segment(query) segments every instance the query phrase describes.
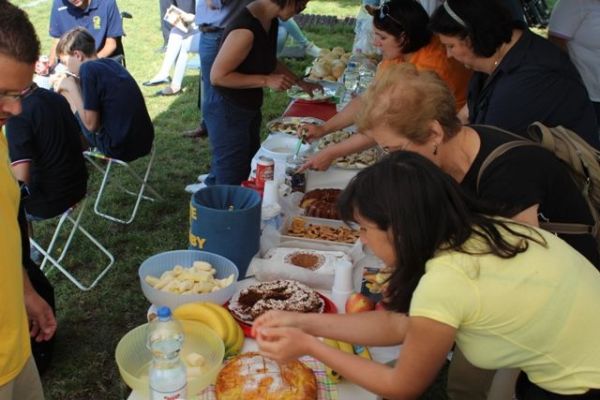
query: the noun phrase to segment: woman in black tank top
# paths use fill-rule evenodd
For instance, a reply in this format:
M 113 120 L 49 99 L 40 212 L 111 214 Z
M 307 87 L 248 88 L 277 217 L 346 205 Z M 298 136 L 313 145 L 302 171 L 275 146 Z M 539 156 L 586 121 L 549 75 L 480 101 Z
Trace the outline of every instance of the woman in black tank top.
M 225 29 L 220 49 L 211 71 L 211 82 L 215 88 L 214 92 L 206 102 L 203 110 L 213 151 L 211 170 L 207 183 L 238 185 L 249 176 L 251 159 L 260 146 L 260 138 L 261 108 L 263 100 L 263 88 L 267 87 L 276 90 L 286 90 L 295 84 L 309 92 L 319 87 L 301 80 L 276 58 L 278 19 L 286 20 L 300 12 L 306 7 L 307 0 L 256 0 L 248 4 Z

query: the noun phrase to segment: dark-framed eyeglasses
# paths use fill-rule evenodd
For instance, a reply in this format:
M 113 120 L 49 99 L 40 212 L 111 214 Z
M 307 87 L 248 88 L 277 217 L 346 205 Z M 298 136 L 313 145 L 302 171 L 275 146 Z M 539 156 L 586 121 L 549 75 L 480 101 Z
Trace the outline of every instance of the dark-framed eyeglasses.
M 20 92 L 0 92 L 0 100 L 9 101 L 19 101 L 25 98 L 33 92 L 38 88 L 38 86 L 34 81 L 30 86 Z
M 391 15 L 390 2 L 386 2 L 380 7 L 379 12 L 379 18 L 381 19 L 388 18 L 398 25 L 403 27 L 403 24 Z

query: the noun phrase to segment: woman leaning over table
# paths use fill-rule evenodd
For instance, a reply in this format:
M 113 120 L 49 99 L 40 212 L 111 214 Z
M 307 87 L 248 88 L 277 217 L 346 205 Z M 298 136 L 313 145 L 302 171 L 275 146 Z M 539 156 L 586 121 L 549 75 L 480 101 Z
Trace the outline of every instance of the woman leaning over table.
M 539 121 L 548 126 L 561 125 L 574 131 L 596 149 L 600 149 L 597 123 L 594 109 L 580 76 L 567 54 L 544 38 L 528 30 L 523 21 L 515 21 L 509 11 L 497 0 L 446 0 L 431 17 L 431 29 L 437 34 L 447 50 L 448 55 L 475 71 L 469 84 L 468 103 L 460 114 L 462 122 L 495 125 L 526 137 L 526 128 L 534 121 Z
M 405 150 L 418 153 L 427 158 L 456 180 L 466 191 L 501 207 L 505 216 L 538 227 L 538 221 L 547 222 L 579 223 L 592 226 L 594 220 L 583 197 L 565 167 L 552 153 L 538 146 L 523 146 L 510 149 L 495 160 L 482 172 L 483 164 L 493 151 L 515 138 L 491 126 L 463 126 L 457 118 L 454 97 L 443 81 L 431 72 L 417 70 L 411 65 L 390 66 L 363 96 L 363 108 L 357 118 L 360 131 L 373 140 L 386 152 Z M 449 372 L 447 391 L 451 400 L 474 399 L 486 399 L 489 391 L 511 400 L 516 372 L 502 371 L 497 374 L 492 370 L 478 369 L 468 363 L 460 351 L 456 351 Z M 598 268 L 600 263 L 596 240 L 591 234 L 581 235 L 561 235 L 561 238 L 582 254 Z M 496 381 L 491 391 L 492 380 Z
M 383 59 L 379 65 L 375 81 L 389 66 L 404 63 L 414 64 L 418 69 L 434 71 L 444 79 L 452 90 L 459 108 L 466 103 L 467 87 L 471 72 L 455 61 L 446 57 L 445 50 L 439 40 L 428 28 L 429 17 L 421 4 L 415 0 L 393 0 L 383 4 L 381 8 L 367 8 L 373 19 L 374 46 L 380 49 Z M 374 147 L 374 142 L 363 135 L 357 134 L 339 144 L 331 145 L 310 158 L 303 168 L 326 170 L 336 158 Z M 361 97 L 356 97 L 342 110 L 322 126 L 308 125 L 303 126 L 307 140 L 312 141 L 332 132 L 348 127 L 355 123 L 355 119 L 362 106 Z
M 495 216 L 494 210 L 465 194 L 454 180 L 425 158 L 415 153 L 401 151 L 360 172 L 343 193 L 339 203 L 343 218 L 360 224 L 362 241 L 393 270 L 386 289 L 387 311 L 374 311 L 349 315 L 270 312 L 256 320 L 253 327 L 262 353 L 279 361 L 295 358 L 307 354 L 319 359 L 348 379 L 368 390 L 390 399 L 417 399 L 434 379 L 455 341 L 471 362 L 483 368 L 519 368 L 523 371 L 517 386 L 520 400 L 547 399 L 598 399 L 600 395 L 600 321 L 597 311 L 600 307 L 600 276 L 588 261 L 559 238 L 542 230 Z M 403 343 L 402 351 L 394 368 L 334 349 L 321 342 L 317 337 L 327 337 L 364 345 L 389 345 Z
M 212 68 L 210 78 L 215 88 L 203 106 L 204 119 L 206 123 L 213 152 L 210 173 L 204 183 L 211 184 L 239 184 L 248 177 L 252 158 L 260 146 L 261 107 L 263 102 L 263 88 L 270 88 L 276 90 L 285 90 L 296 84 L 306 91 L 310 92 L 319 86 L 307 83 L 298 78 L 276 58 L 278 19 L 286 20 L 299 13 L 304 9 L 308 0 L 255 0 L 242 10 L 225 30 L 222 43 Z

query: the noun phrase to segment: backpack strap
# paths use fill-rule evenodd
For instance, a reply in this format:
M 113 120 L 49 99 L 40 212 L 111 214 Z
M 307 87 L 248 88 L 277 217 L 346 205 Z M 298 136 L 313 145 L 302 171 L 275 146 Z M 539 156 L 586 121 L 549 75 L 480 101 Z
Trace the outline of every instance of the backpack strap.
M 519 137 L 519 140 L 517 140 L 505 143 L 499 146 L 490 153 L 483 161 L 478 173 L 476 181 L 476 192 L 479 196 L 479 188 L 481 179 L 485 171 L 495 160 L 503 155 L 510 150 L 514 148 L 525 146 L 536 146 L 537 144 Z
M 544 222 L 540 221 L 539 226 L 543 229 L 551 232 L 557 234 L 588 234 L 592 235 L 596 237 L 598 230 L 598 224 L 592 225 L 573 223 Z

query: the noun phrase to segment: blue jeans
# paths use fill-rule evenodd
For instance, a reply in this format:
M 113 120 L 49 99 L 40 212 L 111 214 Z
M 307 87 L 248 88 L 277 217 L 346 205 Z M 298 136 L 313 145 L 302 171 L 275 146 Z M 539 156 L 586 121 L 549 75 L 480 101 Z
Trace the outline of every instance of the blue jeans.
M 277 41 L 277 51 L 278 55 L 283 49 L 285 45 L 288 35 L 292 37 L 296 43 L 303 47 L 307 47 L 310 42 L 293 18 L 291 18 L 286 21 L 279 20 L 278 36 Z
M 251 161 L 260 146 L 260 134 L 261 114 L 260 110 L 249 110 L 238 106 L 219 94 L 217 91 L 213 90 L 204 105 L 204 121 L 207 126 L 209 138 L 212 148 L 212 154 L 211 169 L 209 175 L 204 181 L 207 185 L 220 184 L 238 185 L 249 177 Z
M 201 67 L 201 89 L 198 98 L 198 105 L 199 109 L 204 110 L 204 104 L 214 90 L 214 89 L 210 82 L 210 72 L 215 59 L 218 53 L 220 43 L 223 35 L 223 31 L 218 31 L 216 32 L 204 32 L 200 33 L 199 47 L 198 49 Z

